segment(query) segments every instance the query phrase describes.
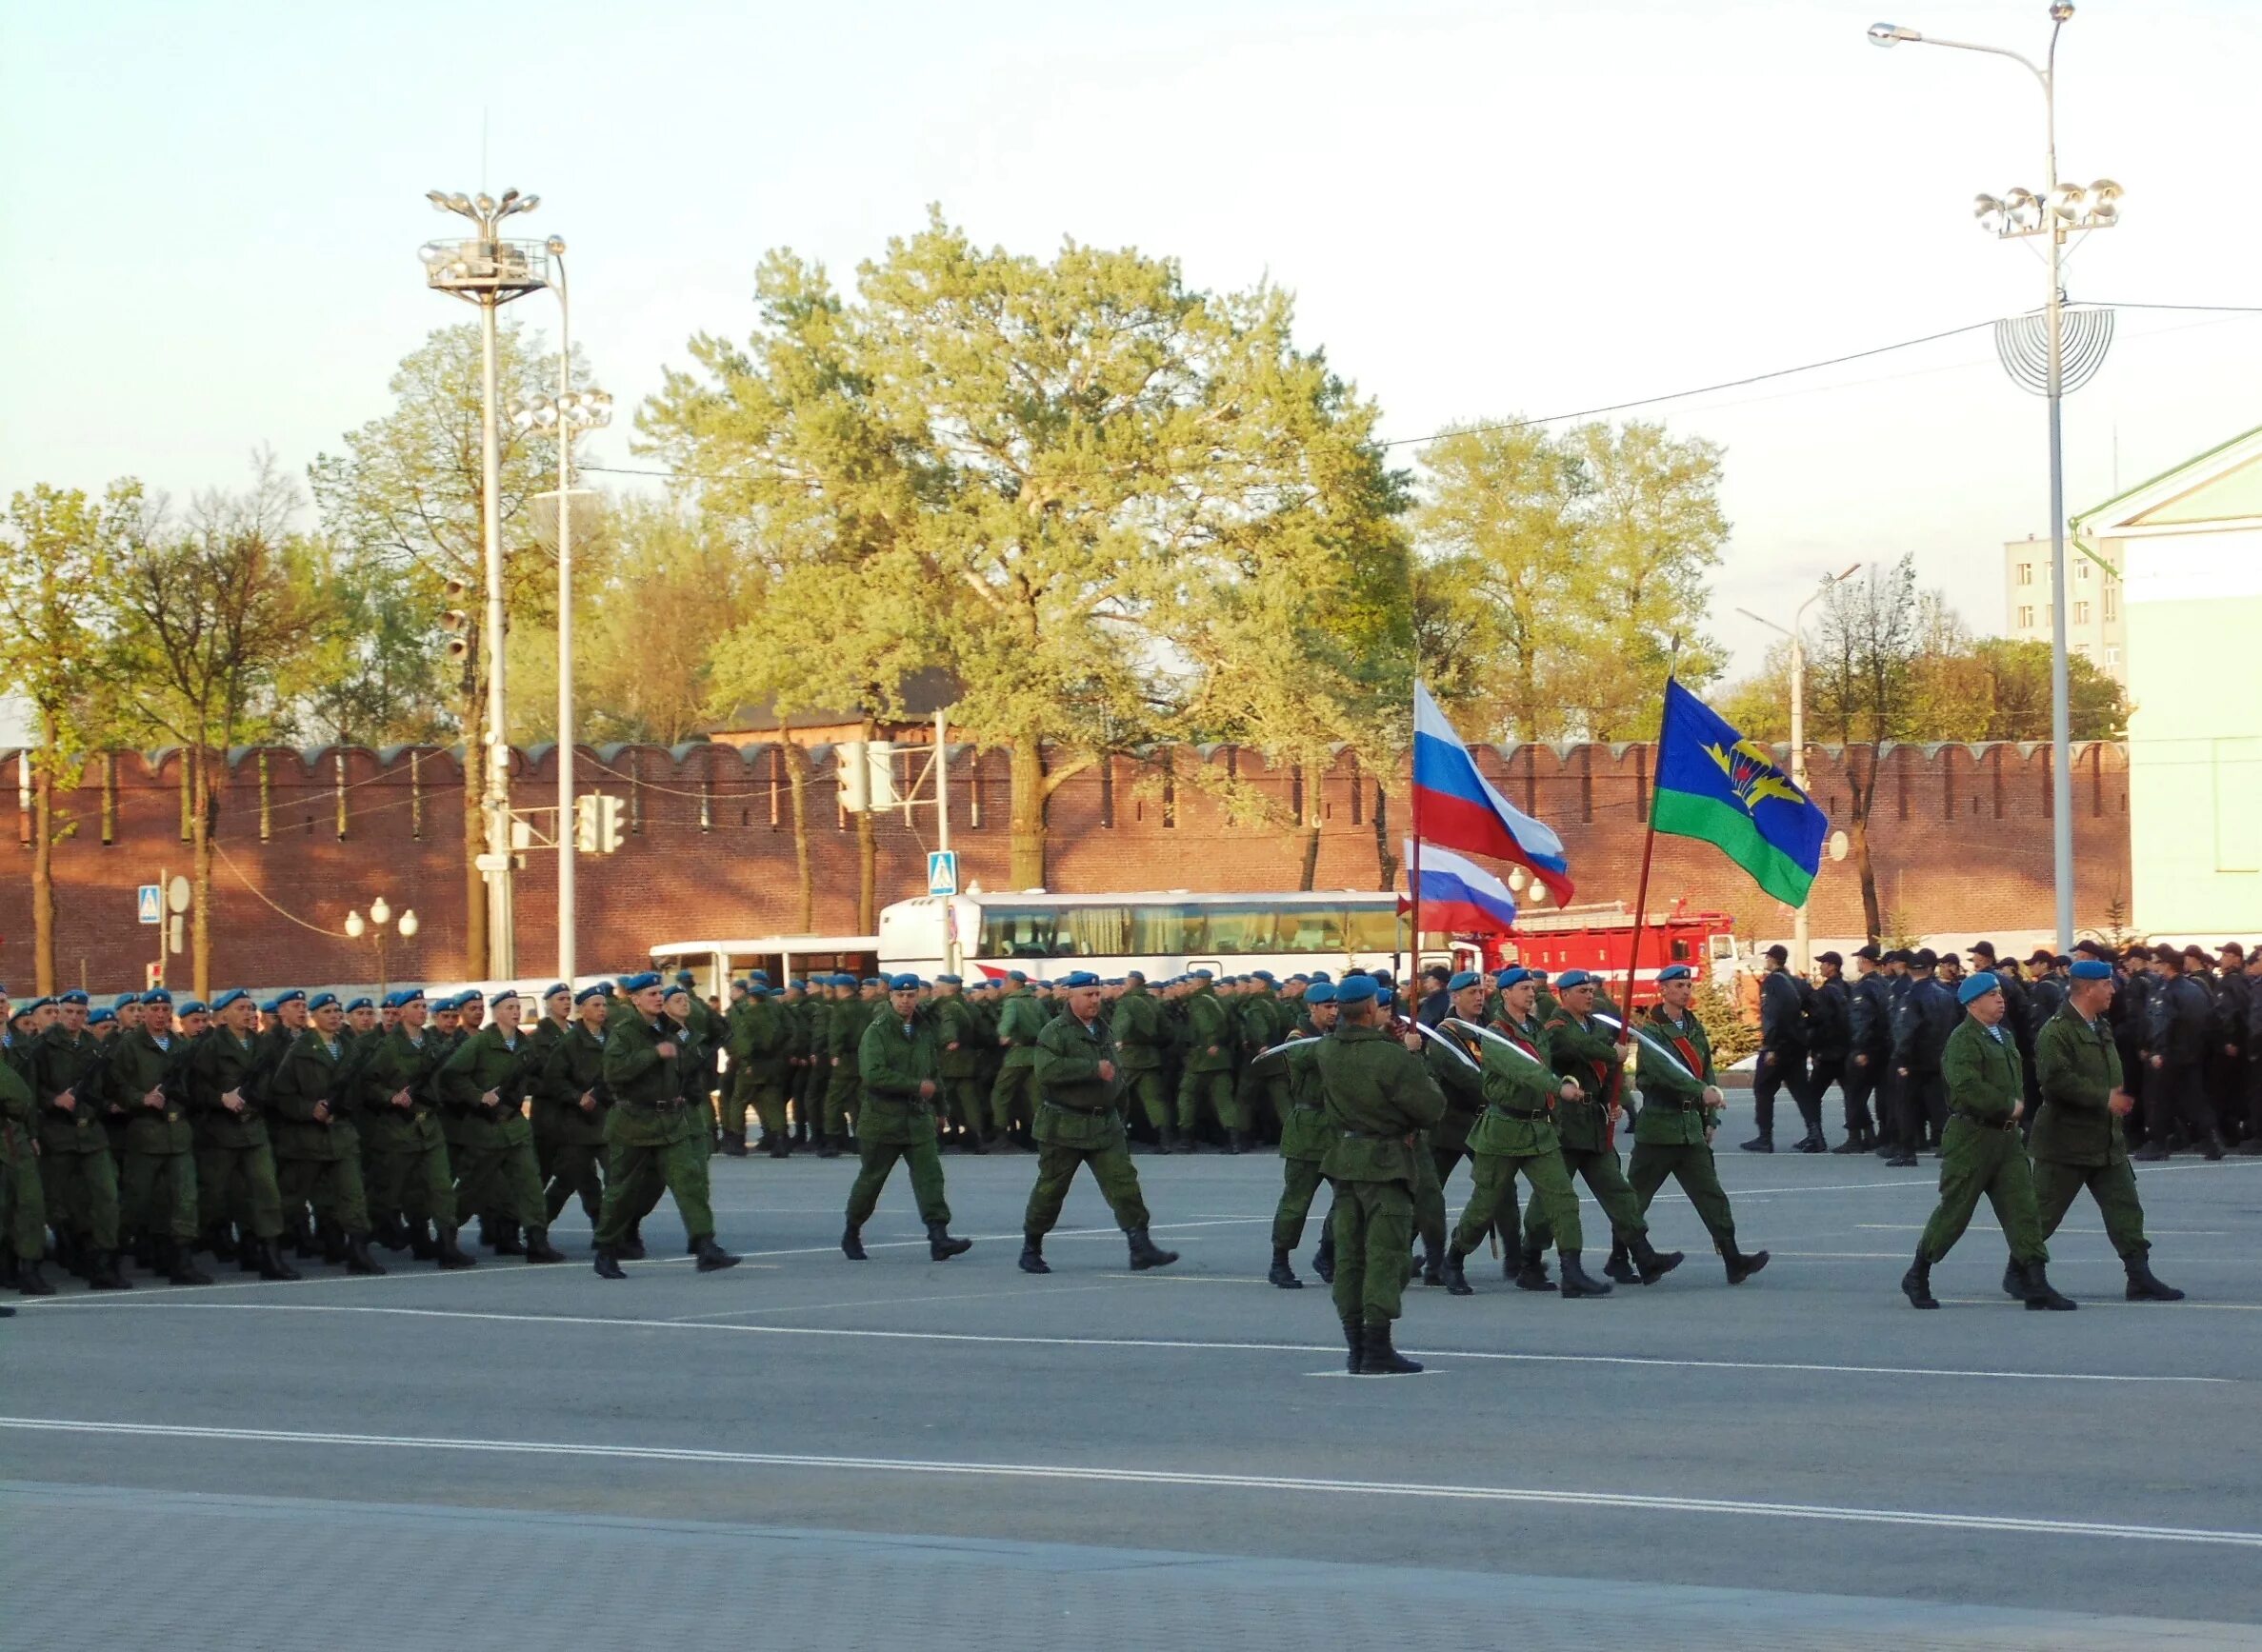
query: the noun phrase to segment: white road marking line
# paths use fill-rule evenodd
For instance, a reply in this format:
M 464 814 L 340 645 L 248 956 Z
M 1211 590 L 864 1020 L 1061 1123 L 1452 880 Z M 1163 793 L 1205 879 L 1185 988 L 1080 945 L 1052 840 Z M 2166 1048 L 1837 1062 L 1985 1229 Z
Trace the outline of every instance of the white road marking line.
M 2154 1237 L 2230 1237 L 2228 1230 L 2172 1230 L 2148 1227 L 2146 1231 L 2148 1239 Z M 1924 1230 L 1924 1224 L 1858 1224 L 1857 1228 L 1865 1230 L 1920 1232 Z M 2062 1226 L 2050 1237 L 2105 1238 L 2104 1228 L 2074 1228 Z M 1966 1231 L 1973 1233 L 2001 1234 L 2002 1230 L 1998 1225 L 1984 1225 L 1974 1223 Z
M 2083 1308 L 2142 1309 L 2157 1313 L 2180 1312 L 2184 1310 L 2262 1312 L 2262 1304 L 2201 1302 L 2188 1301 L 2175 1304 L 2135 1303 L 2092 1297 L 2078 1299 Z M 2008 1297 L 1973 1299 L 1938 1298 L 1946 1304 L 1970 1305 L 2012 1302 Z
M 738 1334 L 1011 1345 L 1271 1353 L 1330 1352 L 1331 1344 L 1128 1338 L 1091 1338 L 857 1328 L 745 1325 L 591 1316 L 327 1304 L 178 1303 L 170 1304 L 183 1310 L 368 1315 L 492 1322 L 515 1324 L 575 1324 L 635 1330 L 710 1331 Z M 1430 1357 L 1521 1363 L 1566 1363 L 1679 1369 L 1705 1369 L 1987 1380 L 2230 1385 L 2243 1379 L 2183 1375 L 2139 1375 L 1944 1368 L 1432 1348 L 1408 1348 L 1407 1352 Z
M 704 1323 L 778 1314 L 831 1311 L 864 1307 L 983 1300 L 1010 1297 L 1026 1299 L 1038 1293 L 1033 1288 L 1016 1289 L 771 1305 L 707 1314 L 674 1316 L 663 1323 L 673 1325 L 696 1325 Z M 1107 1284 L 1086 1284 L 1052 1288 L 1040 1293 L 1048 1296 L 1113 1288 Z
M 2001 1535 L 2087 1537 L 2262 1549 L 2262 1532 L 1995 1515 L 1592 1491 L 1120 1468 L 1075 1464 L 984 1463 L 486 1439 L 312 1432 L 0 1416 L 0 1427 L 28 1431 L 200 1441 L 700 1463 L 718 1466 L 785 1468 L 1157 1486 L 1598 1508 L 1654 1513 L 1712 1514 L 1817 1522 L 1944 1528 Z

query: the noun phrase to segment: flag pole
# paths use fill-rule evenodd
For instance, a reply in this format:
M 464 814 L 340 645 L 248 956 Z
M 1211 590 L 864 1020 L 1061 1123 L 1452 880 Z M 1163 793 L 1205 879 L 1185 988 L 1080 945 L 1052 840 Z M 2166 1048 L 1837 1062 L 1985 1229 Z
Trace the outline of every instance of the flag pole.
M 1651 776 L 1649 804 L 1642 857 L 1639 874 L 1623 1004 L 1626 1021 L 1631 1026 L 1635 1011 L 1633 995 L 1638 965 L 1638 952 L 1646 917 L 1646 905 L 1655 837 L 1654 822 L 1658 763 L 1653 759 Z M 1679 638 L 1673 639 L 1667 682 L 1668 699 L 1674 678 L 1674 668 Z M 1662 712 L 1656 757 L 1661 760 L 1666 731 Z
M 1406 977 L 1401 980 L 1401 989 L 1411 995 L 1414 1017 L 1418 1019 L 1421 996 L 1421 864 L 1422 837 L 1421 790 L 1414 769 L 1414 748 L 1410 745 L 1410 806 L 1411 844 L 1410 876 L 1410 961 Z

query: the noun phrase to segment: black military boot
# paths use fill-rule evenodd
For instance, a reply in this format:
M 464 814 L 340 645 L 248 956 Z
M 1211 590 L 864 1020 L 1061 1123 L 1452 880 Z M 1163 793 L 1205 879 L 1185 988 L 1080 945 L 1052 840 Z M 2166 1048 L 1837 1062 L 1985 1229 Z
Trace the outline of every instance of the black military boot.
M 325 1263 L 333 1265 L 344 1263 L 348 1257 L 347 1237 L 333 1222 L 324 1219 L 317 1223 L 318 1254 Z
M 525 1255 L 528 1264 L 543 1264 L 563 1263 L 566 1259 L 563 1253 L 550 1244 L 547 1226 L 532 1226 L 526 1230 Z
M 1450 1246 L 1446 1251 L 1443 1264 L 1443 1284 L 1449 1294 L 1454 1296 L 1470 1296 L 1475 1294 L 1467 1280 L 1465 1270 L 1465 1254 L 1456 1246 Z
M 2040 1260 L 2024 1264 L 2024 1277 L 2028 1287 L 2025 1299 L 2027 1308 L 2032 1311 L 2074 1311 L 2078 1306 L 2077 1303 L 2056 1291 L 2047 1279 L 2046 1264 Z
M 1369 1321 L 1363 1328 L 1361 1358 L 1358 1372 L 1362 1375 L 1386 1375 L 1417 1374 L 1425 1368 L 1420 1364 L 1398 1354 L 1392 1346 L 1390 1321 Z
M 170 1283 L 179 1285 L 208 1285 L 213 1283 L 212 1279 L 196 1266 L 189 1247 L 176 1240 L 160 1241 L 159 1256 L 161 1267 Z
M 260 1271 L 263 1243 L 247 1232 L 233 1250 L 239 1272 L 248 1275 L 256 1275 Z
M 594 1251 L 593 1269 L 598 1277 L 612 1280 L 623 1280 L 627 1277 L 614 1254 L 605 1247 L 599 1246 Z
M 1351 1374 L 1356 1375 L 1361 1371 L 1364 1350 L 1364 1327 L 1360 1321 L 1352 1319 L 1342 1322 L 1348 1352 L 1346 1369 Z
M 1793 1144 L 1792 1151 L 1813 1154 L 1828 1153 L 1830 1149 L 1822 1126 L 1818 1124 L 1812 1124 L 1798 1143 Z
M 721 1151 L 724 1156 L 740 1157 L 748 1156 L 748 1148 L 744 1133 L 726 1131 L 721 1136 Z
M 791 1156 L 792 1149 L 791 1139 L 782 1131 L 771 1133 L 767 1141 L 767 1150 L 770 1156 L 775 1159 L 785 1159 Z
M 830 1134 L 823 1138 L 818 1150 L 818 1158 L 829 1160 L 840 1157 L 840 1145 L 839 1139 Z
M 1732 1239 L 1721 1247 L 1728 1284 L 1738 1285 L 1766 1267 L 1771 1258 L 1770 1253 L 1764 1250 L 1752 1253 L 1740 1253 Z
M 963 1141 L 964 1150 L 972 1155 L 987 1156 L 990 1148 L 979 1127 L 970 1125 L 964 1132 Z
M 1278 1288 L 1289 1289 L 1301 1289 L 1303 1282 L 1294 1274 L 1288 1247 L 1276 1245 L 1272 1247 L 1271 1261 L 1267 1282 Z
M 1630 1244 L 1636 1269 L 1637 1282 L 1644 1285 L 1654 1284 L 1684 1262 L 1683 1252 L 1658 1252 L 1645 1233 L 1635 1235 Z
M 292 1219 L 286 1235 L 299 1260 L 312 1260 L 322 1254 L 315 1241 L 309 1217 L 302 1211 Z
M 203 1237 L 204 1245 L 217 1262 L 238 1261 L 240 1252 L 230 1224 L 223 1223 L 209 1230 Z
M 26 1297 L 43 1297 L 55 1295 L 55 1287 L 45 1278 L 41 1261 L 34 1259 L 18 1263 L 13 1283 L 15 1290 Z
M 260 1279 L 270 1282 L 292 1282 L 301 1279 L 302 1275 L 283 1260 L 274 1243 L 270 1241 L 257 1240 L 249 1243 L 247 1249 L 254 1255 L 255 1269 Z
M 0 1289 L 11 1289 L 16 1286 L 19 1275 L 19 1265 L 13 1251 L 0 1244 Z
M 388 1211 L 375 1219 L 372 1230 L 372 1243 L 398 1253 L 408 1247 L 409 1237 L 407 1224 L 399 1213 Z
M 520 1236 L 519 1223 L 509 1220 L 499 1220 L 492 1224 L 493 1237 L 490 1244 L 496 1255 L 516 1256 L 526 1255 L 526 1247 Z
M 131 1259 L 134 1264 L 146 1272 L 155 1272 L 160 1270 L 159 1241 L 152 1235 L 142 1232 L 133 1239 L 130 1248 Z
M 1442 1246 L 1424 1241 L 1424 1257 L 1421 1268 L 1421 1281 L 1426 1287 L 1440 1287 L 1446 1284 Z
M 1558 1288 L 1546 1270 L 1544 1248 L 1525 1244 L 1519 1251 L 1519 1265 L 1512 1281 L 1519 1289 L 1534 1292 L 1553 1292 Z
M 458 1270 L 476 1266 L 476 1257 L 461 1247 L 456 1227 L 437 1224 L 431 1246 L 431 1257 L 440 1270 Z
M 1244 1133 L 1238 1129 L 1228 1129 L 1227 1134 L 1225 1152 L 1230 1155 L 1241 1155 L 1245 1150 L 1245 1140 Z
M 390 1271 L 370 1255 L 368 1235 L 364 1234 L 350 1234 L 345 1236 L 345 1260 L 349 1274 L 379 1277 Z
M 2219 1133 L 2210 1131 L 2202 1151 L 2202 1158 L 2211 1162 L 2220 1161 L 2225 1157 L 2227 1149 Z
M 1741 1144 L 1741 1150 L 1748 1152 L 1766 1153 L 1771 1154 L 1775 1150 L 1771 1135 L 1763 1134 Z
M 86 1252 L 89 1264 L 87 1279 L 90 1289 L 96 1290 L 120 1290 L 132 1288 L 130 1281 L 120 1271 L 118 1252 L 90 1249 Z
M 1832 1155 L 1842 1156 L 1855 1155 L 1871 1151 L 1875 1145 L 1873 1136 L 1866 1127 L 1856 1125 L 1849 1125 L 1847 1138 L 1836 1146 L 1830 1149 Z
M 1179 1252 L 1161 1249 L 1152 1243 L 1146 1227 L 1128 1232 L 1130 1265 L 1133 1271 L 1142 1271 L 1170 1264 L 1179 1260 Z
M 431 1224 L 428 1219 L 420 1219 L 414 1223 L 408 1224 L 408 1242 L 410 1254 L 413 1260 L 429 1262 L 435 1261 L 439 1253 L 431 1229 Z
M 1172 1154 L 1176 1149 L 1176 1141 L 1173 1129 L 1170 1125 L 1164 1124 L 1158 1127 L 1158 1136 L 1155 1152 L 1166 1155 Z
M 937 1221 L 926 1223 L 926 1232 L 930 1244 L 931 1261 L 942 1262 L 964 1253 L 972 1247 L 972 1240 L 949 1235 L 947 1223 Z
M 2159 1282 L 2149 1267 L 2149 1252 L 2139 1252 L 2123 1260 L 2127 1280 L 2125 1295 L 2127 1301 L 2176 1302 L 2184 1300 L 2187 1293 Z
M 1580 1251 L 1558 1250 L 1561 1280 L 1560 1293 L 1566 1299 L 1609 1296 L 1614 1288 L 1609 1284 L 1595 1280 L 1585 1273 L 1580 1264 Z
M 618 1248 L 620 1259 L 628 1261 L 643 1261 L 648 1254 L 641 1237 L 641 1219 L 631 1224 L 628 1232 Z
M 723 1270 L 737 1265 L 741 1258 L 719 1247 L 711 1236 L 703 1236 L 694 1242 L 695 1266 L 698 1272 L 705 1273 Z
M 2029 1293 L 2022 1266 L 2013 1256 L 2008 1259 L 2001 1282 L 2001 1286 L 2005 1294 L 2013 1300 L 2024 1301 Z
M 848 1260 L 859 1262 L 868 1260 L 868 1256 L 861 1240 L 861 1224 L 850 1222 L 845 1224 L 839 1246 Z
M 1631 1263 L 1628 1246 L 1621 1243 L 1614 1243 L 1603 1267 L 1605 1277 L 1618 1284 L 1631 1284 L 1638 1283 L 1639 1277 Z
M 1324 1283 L 1331 1284 L 1335 1272 L 1335 1258 L 1334 1242 L 1331 1224 L 1323 1229 L 1322 1237 L 1313 1254 L 1311 1264 L 1314 1274 Z
M 1021 1271 L 1031 1274 L 1049 1274 L 1051 1270 L 1042 1255 L 1042 1239 L 1039 1235 L 1025 1233 L 1024 1245 L 1017 1260 L 1017 1265 Z
M 1937 1309 L 1940 1305 L 1931 1291 L 1929 1282 L 1931 1264 L 1920 1245 L 1910 1267 L 1901 1281 L 1901 1287 L 1912 1306 L 1919 1309 Z

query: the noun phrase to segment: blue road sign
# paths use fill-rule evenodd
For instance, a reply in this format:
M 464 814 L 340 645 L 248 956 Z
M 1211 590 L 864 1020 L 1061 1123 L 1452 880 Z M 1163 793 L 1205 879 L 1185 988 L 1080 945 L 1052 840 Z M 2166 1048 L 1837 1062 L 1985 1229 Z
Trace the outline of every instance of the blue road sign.
M 928 853 L 929 892 L 931 896 L 947 897 L 956 895 L 958 888 L 958 860 L 955 850 L 934 850 Z
M 160 885 L 144 885 L 137 887 L 137 906 L 138 923 L 147 926 L 156 926 L 162 924 L 162 905 Z

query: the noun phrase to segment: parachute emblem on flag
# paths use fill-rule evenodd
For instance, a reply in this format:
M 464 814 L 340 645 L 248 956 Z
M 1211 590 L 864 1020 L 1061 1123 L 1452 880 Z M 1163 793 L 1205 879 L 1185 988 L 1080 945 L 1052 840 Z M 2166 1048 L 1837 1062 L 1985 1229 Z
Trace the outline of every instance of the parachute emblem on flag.
M 1716 742 L 1707 745 L 1704 748 L 1727 777 L 1733 795 L 1750 814 L 1759 803 L 1772 797 L 1796 805 L 1808 802 L 1758 743 L 1745 738 L 1727 747 Z

